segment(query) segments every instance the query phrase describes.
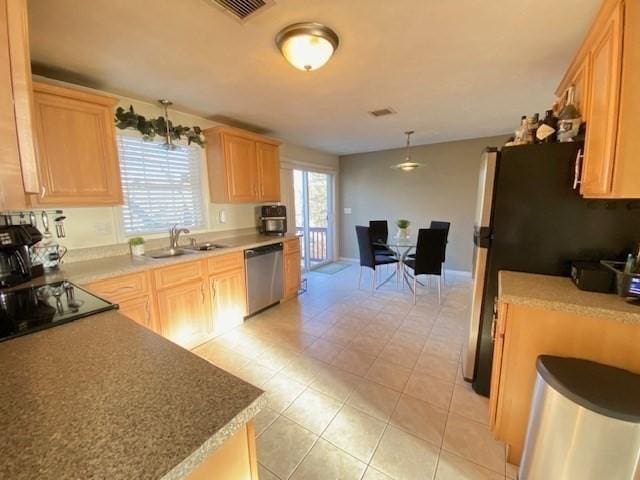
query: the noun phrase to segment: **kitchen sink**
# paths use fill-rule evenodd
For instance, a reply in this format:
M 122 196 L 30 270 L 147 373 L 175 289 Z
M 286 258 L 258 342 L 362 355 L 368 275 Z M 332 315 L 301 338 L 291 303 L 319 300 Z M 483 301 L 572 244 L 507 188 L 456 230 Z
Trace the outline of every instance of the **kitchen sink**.
M 196 243 L 183 247 L 186 249 L 196 251 L 208 251 L 220 249 L 224 248 L 228 248 L 227 246 L 210 242 L 205 242 L 203 243 Z
M 144 255 L 151 258 L 157 259 L 174 257 L 192 253 L 181 248 L 174 249 L 170 248 L 168 249 L 155 250 L 145 253 Z

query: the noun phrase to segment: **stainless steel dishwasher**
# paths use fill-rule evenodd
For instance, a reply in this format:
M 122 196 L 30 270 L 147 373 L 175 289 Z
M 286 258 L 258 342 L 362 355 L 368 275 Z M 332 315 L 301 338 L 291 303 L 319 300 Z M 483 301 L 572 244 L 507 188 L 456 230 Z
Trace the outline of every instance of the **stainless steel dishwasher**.
M 248 316 L 277 303 L 281 300 L 283 293 L 283 273 L 282 269 L 283 255 L 283 243 L 278 243 L 246 250 L 245 251 L 246 283 Z

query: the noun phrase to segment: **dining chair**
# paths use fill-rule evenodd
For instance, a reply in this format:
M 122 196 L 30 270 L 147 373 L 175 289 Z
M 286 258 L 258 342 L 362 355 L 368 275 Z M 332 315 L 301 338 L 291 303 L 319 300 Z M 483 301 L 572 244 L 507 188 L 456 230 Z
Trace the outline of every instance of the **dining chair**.
M 442 263 L 444 264 L 446 260 L 446 248 L 448 244 L 448 237 L 451 224 L 450 222 L 432 220 L 430 223 L 430 229 L 437 229 L 444 230 L 446 233 L 445 238 L 445 242 L 443 247 L 442 256 Z M 446 286 L 446 268 L 443 267 L 442 278 L 443 276 L 443 282 Z
M 377 267 L 383 265 L 398 264 L 398 260 L 394 257 L 392 257 L 375 253 L 371 235 L 370 227 L 364 226 L 355 226 L 358 244 L 360 260 L 360 268 L 358 286 L 360 289 L 363 267 L 369 268 L 373 270 L 372 275 L 372 293 L 376 287 Z
M 369 220 L 369 226 L 375 253 L 390 256 L 395 256 L 394 252 L 386 246 L 388 239 L 388 224 L 387 220 Z
M 433 275 L 438 277 L 438 302 L 441 303 L 442 278 L 443 267 L 442 260 L 442 250 L 446 240 L 446 231 L 439 229 L 420 229 L 418 234 L 415 257 L 405 259 L 404 264 L 413 270 L 413 303 L 416 304 L 417 288 L 417 279 L 418 275 Z

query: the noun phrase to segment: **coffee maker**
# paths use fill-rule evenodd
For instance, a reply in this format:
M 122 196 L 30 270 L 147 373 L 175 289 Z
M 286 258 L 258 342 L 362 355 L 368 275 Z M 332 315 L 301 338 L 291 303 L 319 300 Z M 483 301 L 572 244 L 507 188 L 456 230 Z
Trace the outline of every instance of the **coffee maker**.
M 30 252 L 30 247 L 40 241 L 43 237 L 39 230 L 30 224 L 23 224 L 19 225 L 10 225 L 0 226 L 0 288 L 4 288 L 11 287 L 30 280 L 43 274 L 43 270 L 42 265 L 33 265 L 31 261 Z

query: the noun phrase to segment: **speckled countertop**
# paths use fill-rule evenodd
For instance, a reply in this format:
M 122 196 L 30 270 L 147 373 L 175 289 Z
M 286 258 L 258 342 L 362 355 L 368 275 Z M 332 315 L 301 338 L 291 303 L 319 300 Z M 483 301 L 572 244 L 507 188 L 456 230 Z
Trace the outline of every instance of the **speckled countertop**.
M 60 280 L 68 280 L 78 284 L 85 284 L 111 277 L 153 269 L 169 265 L 193 261 L 213 256 L 222 255 L 238 251 L 281 242 L 298 236 L 293 234 L 278 237 L 261 235 L 254 234 L 215 239 L 215 243 L 223 245 L 227 248 L 217 249 L 212 251 L 194 252 L 171 258 L 155 259 L 148 257 L 133 257 L 129 254 L 75 262 L 62 265 L 59 271 L 47 274 L 43 277 L 36 278 L 31 282 L 22 284 L 17 288 L 22 288 Z
M 583 291 L 577 288 L 570 278 L 508 271 L 499 271 L 499 301 L 561 311 L 565 312 L 615 320 L 627 323 L 640 324 L 640 304 L 629 303 L 618 295 L 589 292 Z
M 266 401 L 261 390 L 239 379 L 117 313 L 112 311 L 0 343 L 0 433 L 0 478 L 13 479 L 158 479 L 171 480 L 183 478 L 239 428 L 257 414 Z

